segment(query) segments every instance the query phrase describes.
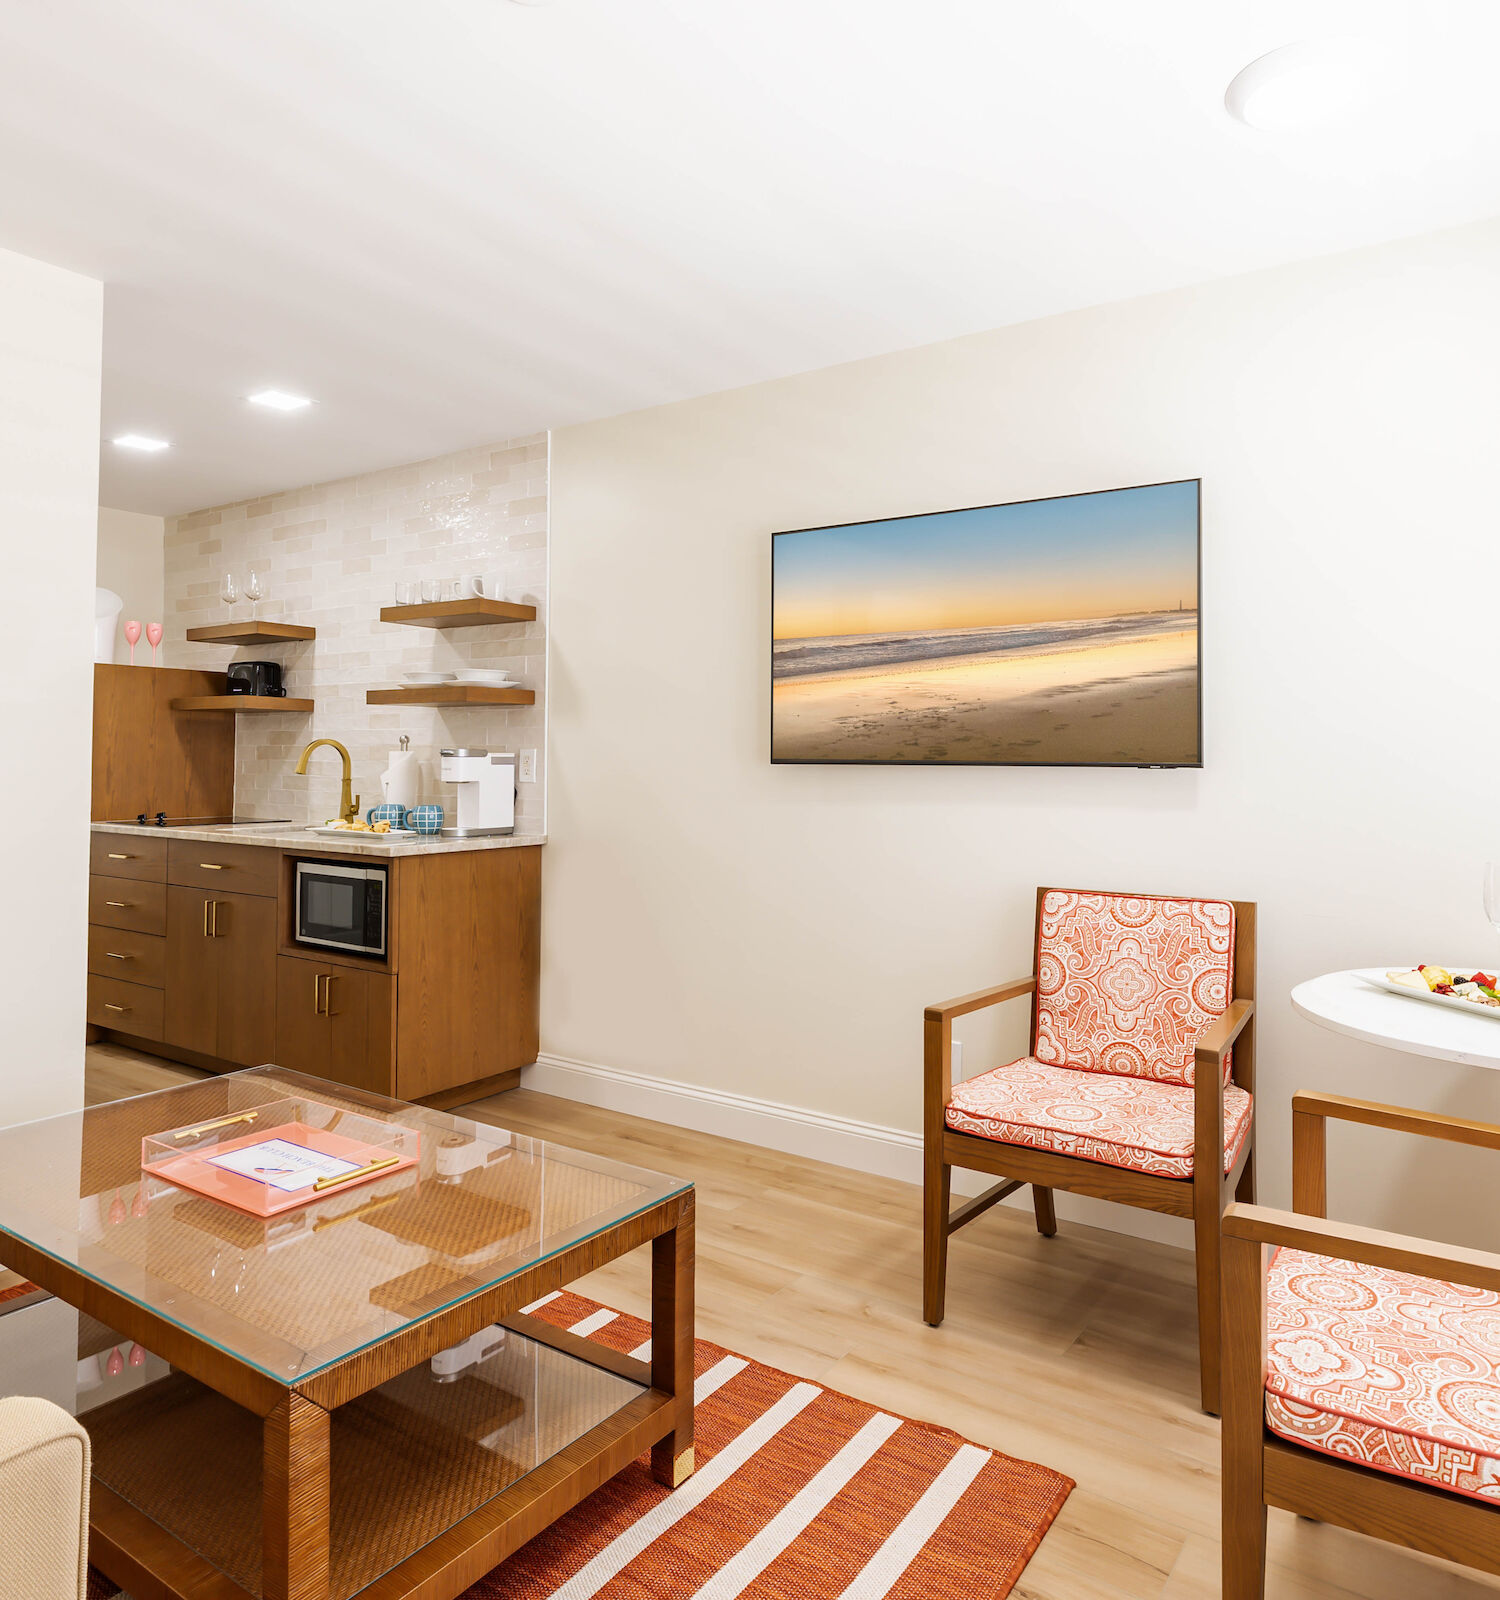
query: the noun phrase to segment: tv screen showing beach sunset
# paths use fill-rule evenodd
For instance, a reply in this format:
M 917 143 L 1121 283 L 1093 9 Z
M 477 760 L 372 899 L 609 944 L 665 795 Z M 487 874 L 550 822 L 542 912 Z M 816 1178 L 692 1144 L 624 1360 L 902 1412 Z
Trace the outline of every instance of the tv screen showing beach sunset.
M 776 534 L 773 539 L 772 760 L 794 762 L 978 764 L 1199 765 L 1199 482 L 1186 481 Z

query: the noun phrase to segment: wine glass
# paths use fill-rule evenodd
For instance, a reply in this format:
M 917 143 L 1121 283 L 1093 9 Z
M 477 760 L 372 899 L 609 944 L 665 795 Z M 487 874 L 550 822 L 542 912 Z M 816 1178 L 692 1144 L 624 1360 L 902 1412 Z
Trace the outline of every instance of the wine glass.
M 1491 861 L 1486 864 L 1484 875 L 1483 893 L 1485 913 L 1495 931 L 1500 935 L 1500 861 Z
M 125 622 L 123 628 L 124 635 L 130 647 L 130 665 L 135 665 L 134 651 L 141 634 L 141 625 L 139 621 L 131 620 Z
M 232 609 L 239 599 L 239 593 L 234 576 L 231 572 L 226 572 L 221 584 L 219 595 L 220 600 L 230 609 L 230 614 L 232 619 Z
M 154 668 L 158 664 L 157 651 L 163 637 L 163 625 L 157 621 L 147 624 L 146 635 L 152 650 L 152 664 Z
M 256 607 L 263 595 L 263 589 L 260 577 L 255 569 L 251 568 L 248 572 L 243 591 L 244 598 L 250 602 L 250 615 L 252 622 L 256 616 Z

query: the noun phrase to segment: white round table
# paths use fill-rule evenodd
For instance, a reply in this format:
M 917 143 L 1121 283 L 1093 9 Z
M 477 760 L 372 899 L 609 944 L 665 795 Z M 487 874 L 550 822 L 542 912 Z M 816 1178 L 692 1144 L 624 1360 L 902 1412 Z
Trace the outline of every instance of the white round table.
M 1392 1049 L 1479 1067 L 1500 1068 L 1500 1011 L 1470 1014 L 1419 998 L 1395 995 L 1363 981 L 1363 973 L 1383 978 L 1385 969 L 1356 969 L 1327 974 L 1301 983 L 1291 992 L 1292 1005 L 1302 1016 L 1330 1030 Z

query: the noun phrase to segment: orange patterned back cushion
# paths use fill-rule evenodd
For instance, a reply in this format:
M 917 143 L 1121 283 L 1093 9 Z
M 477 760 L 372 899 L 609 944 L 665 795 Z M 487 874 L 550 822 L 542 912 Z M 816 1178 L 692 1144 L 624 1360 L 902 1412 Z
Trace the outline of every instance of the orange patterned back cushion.
M 1042 901 L 1038 962 L 1036 1059 L 1054 1066 L 1192 1084 L 1194 1041 L 1228 1006 L 1233 984 L 1234 909 L 1228 902 L 1049 891 Z

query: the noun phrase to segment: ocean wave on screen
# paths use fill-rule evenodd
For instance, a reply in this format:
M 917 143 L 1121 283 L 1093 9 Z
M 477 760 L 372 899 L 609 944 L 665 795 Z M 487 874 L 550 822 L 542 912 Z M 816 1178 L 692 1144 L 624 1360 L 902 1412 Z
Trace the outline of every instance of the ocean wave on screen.
M 961 629 L 909 630 L 888 633 L 786 639 L 773 641 L 773 679 L 817 676 L 964 657 L 1040 654 L 1079 646 L 1112 644 L 1196 627 L 1197 611 L 1170 611 L 1085 619 Z

